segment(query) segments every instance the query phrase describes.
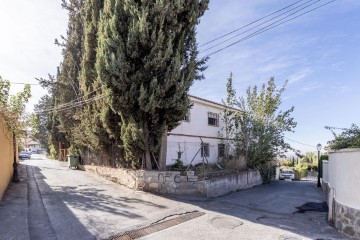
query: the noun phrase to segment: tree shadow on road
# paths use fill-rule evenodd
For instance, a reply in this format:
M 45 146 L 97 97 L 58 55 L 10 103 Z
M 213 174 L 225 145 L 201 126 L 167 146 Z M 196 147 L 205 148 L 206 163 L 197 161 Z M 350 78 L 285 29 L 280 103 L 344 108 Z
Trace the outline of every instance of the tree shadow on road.
M 315 189 L 314 184 L 307 182 L 279 182 L 266 185 L 257 186 L 246 190 L 231 193 L 227 195 L 219 197 L 207 199 L 203 198 L 199 198 L 172 196 L 168 198 L 197 206 L 207 211 L 218 213 L 221 215 L 226 215 L 247 221 L 273 228 L 277 228 L 286 231 L 288 234 L 283 235 L 284 239 L 302 239 L 304 237 L 312 239 L 348 239 L 335 231 L 337 230 L 326 223 L 326 212 L 321 212 L 309 211 L 302 213 L 297 212 L 296 206 L 300 206 L 308 201 L 322 202 L 323 200 L 321 189 Z M 285 186 L 288 184 L 299 187 L 304 187 L 303 192 L 297 193 L 293 190 L 286 188 L 276 189 L 277 184 Z M 297 237 L 294 234 L 302 236 L 301 238 Z M 313 190 L 313 194 L 308 192 Z

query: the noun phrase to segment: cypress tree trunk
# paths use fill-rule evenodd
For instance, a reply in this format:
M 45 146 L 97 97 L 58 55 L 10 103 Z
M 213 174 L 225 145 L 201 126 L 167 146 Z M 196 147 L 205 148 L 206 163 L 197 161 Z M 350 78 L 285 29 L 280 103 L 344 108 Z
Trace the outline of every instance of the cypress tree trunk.
M 159 156 L 159 170 L 163 171 L 166 170 L 166 165 L 167 147 L 167 131 L 166 129 L 162 136 L 161 140 L 161 144 Z

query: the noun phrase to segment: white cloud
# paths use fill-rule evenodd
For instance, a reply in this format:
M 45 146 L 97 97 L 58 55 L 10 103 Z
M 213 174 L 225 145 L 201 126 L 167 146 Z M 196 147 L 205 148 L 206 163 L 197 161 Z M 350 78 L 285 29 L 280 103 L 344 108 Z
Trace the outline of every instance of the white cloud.
M 308 76 L 310 73 L 311 75 L 312 70 L 309 68 L 305 68 L 307 69 L 304 69 L 291 75 L 288 77 L 289 83 L 289 84 L 293 84 L 302 80 Z

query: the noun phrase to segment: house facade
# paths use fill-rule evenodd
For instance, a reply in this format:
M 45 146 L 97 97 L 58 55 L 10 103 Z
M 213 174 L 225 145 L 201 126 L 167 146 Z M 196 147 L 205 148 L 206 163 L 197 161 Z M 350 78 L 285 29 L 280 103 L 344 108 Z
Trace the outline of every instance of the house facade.
M 170 132 L 168 132 L 167 141 L 167 149 L 166 164 L 171 165 L 175 163 L 177 159 L 181 160 L 185 165 L 202 163 L 203 161 L 207 161 L 210 163 L 217 163 L 224 157 L 225 151 L 225 141 L 227 141 L 224 131 L 225 127 L 223 119 L 223 113 L 225 109 L 224 105 L 198 97 L 193 96 L 189 96 L 192 103 L 192 106 L 182 122 L 174 129 Z

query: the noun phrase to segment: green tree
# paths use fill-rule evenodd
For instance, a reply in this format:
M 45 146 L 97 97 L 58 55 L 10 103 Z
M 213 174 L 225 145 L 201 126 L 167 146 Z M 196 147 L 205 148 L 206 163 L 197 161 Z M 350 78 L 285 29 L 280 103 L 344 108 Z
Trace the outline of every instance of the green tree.
M 230 121 L 233 121 L 235 127 L 233 136 L 236 146 L 245 157 L 248 167 L 260 170 L 264 182 L 271 182 L 272 167 L 275 157 L 283 155 L 286 151 L 292 149 L 284 140 L 284 132 L 291 131 L 296 127 L 296 123 L 291 115 L 295 107 L 293 107 L 286 111 L 280 110 L 281 100 L 282 95 L 285 90 L 286 83 L 278 90 L 272 77 L 271 79 L 258 90 L 257 86 L 249 87 L 246 92 L 246 97 L 235 98 L 235 91 L 232 85 L 232 78 L 228 78 L 227 88 L 228 96 L 226 114 Z
M 66 40 L 63 44 L 64 45 L 63 52 L 63 60 L 59 68 L 59 71 L 57 75 L 57 85 L 54 92 L 57 104 L 60 105 L 75 101 L 80 97 L 80 78 L 81 64 L 83 53 L 83 38 L 84 36 L 83 29 L 84 31 L 82 13 L 84 5 L 84 0 L 73 0 L 67 1 L 63 0 L 62 6 L 68 11 L 69 19 Z M 66 108 L 60 109 L 56 113 L 60 124 L 57 126 L 60 132 L 65 134 L 68 144 L 75 143 L 73 134 L 74 134 L 80 122 L 79 119 L 80 119 L 81 107 L 73 107 L 73 103 Z
M 7 124 L 9 128 L 15 135 L 18 139 L 21 137 L 26 126 L 28 126 L 28 119 L 25 113 L 25 105 L 28 101 L 31 96 L 31 90 L 29 84 L 25 84 L 23 91 L 18 93 L 14 95 L 9 95 L 11 84 L 10 86 L 10 81 L 3 79 L 0 75 L 0 113 L 4 119 Z
M 329 149 L 336 150 L 348 148 L 360 148 L 360 129 L 356 124 L 352 124 L 350 128 L 345 130 L 341 133 L 337 134 L 333 131 L 332 131 L 335 138 L 335 139 L 328 142 Z
M 97 58 L 96 64 L 97 72 L 97 86 L 103 86 L 98 94 L 107 96 L 107 103 L 110 107 L 100 108 L 101 119 L 109 134 L 115 138 L 120 136 L 124 150 L 125 159 L 134 167 L 138 165 L 140 158 L 147 169 L 151 169 L 151 160 L 159 151 L 163 133 L 174 128 L 187 112 L 189 105 L 187 93 L 194 80 L 201 79 L 200 72 L 204 70 L 205 60 L 198 61 L 196 58 L 198 53 L 196 42 L 196 26 L 207 8 L 209 0 L 185 1 L 139 1 L 105 0 L 99 24 Z M 122 121 L 112 121 L 109 117 L 114 114 Z
M 317 161 L 317 154 L 316 154 L 312 152 L 307 152 L 303 158 L 302 157 L 302 162 L 305 163 L 313 163 Z
M 32 131 L 31 133 L 33 138 L 37 139 L 46 150 L 48 153 L 49 151 L 49 132 L 47 127 L 50 121 L 49 116 L 50 116 L 47 112 L 43 112 L 44 110 L 53 108 L 52 107 L 52 99 L 50 96 L 46 95 L 42 97 L 41 98 L 38 103 L 34 107 L 34 112 L 31 116 L 31 123 Z
M 84 49 L 81 67 L 81 73 L 80 84 L 82 92 L 85 95 L 83 99 L 89 101 L 83 108 L 82 111 L 79 136 L 77 140 L 80 145 L 86 146 L 92 149 L 103 150 L 107 148 L 114 141 L 109 141 L 109 139 L 113 140 L 120 145 L 119 138 L 116 139 L 108 134 L 106 130 L 103 126 L 100 119 L 101 115 L 99 109 L 110 108 L 104 100 L 91 101 L 96 96 L 96 92 L 100 86 L 96 86 L 97 73 L 95 68 L 98 40 L 98 23 L 100 18 L 100 14 L 103 7 L 103 0 L 89 0 L 85 2 L 83 19 L 84 29 Z M 118 120 L 118 116 L 106 116 L 110 119 Z M 117 132 L 121 132 L 119 128 Z

